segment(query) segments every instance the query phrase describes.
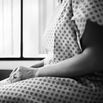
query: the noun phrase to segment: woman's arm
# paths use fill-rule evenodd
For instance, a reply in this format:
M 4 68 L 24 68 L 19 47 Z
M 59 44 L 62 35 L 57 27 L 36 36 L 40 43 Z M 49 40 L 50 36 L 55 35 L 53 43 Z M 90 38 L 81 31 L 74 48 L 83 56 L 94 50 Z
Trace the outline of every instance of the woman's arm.
M 103 48 L 101 43 L 103 43 L 103 39 L 102 34 L 103 36 L 102 32 L 103 34 L 103 28 L 102 28 L 95 23 L 93 23 L 90 21 L 88 21 L 87 24 L 86 29 L 84 33 L 83 40 L 84 49 L 83 53 L 80 54 L 69 59 L 68 59 L 56 64 L 45 66 L 38 70 L 39 71 L 35 74 L 38 76 L 51 76 L 68 77 L 73 77 L 80 76 L 90 73 L 96 72 L 103 71 L 103 62 L 102 64 L 103 58 Z
M 100 69 L 96 67 L 96 62 L 97 62 L 95 54 L 95 48 L 91 48 L 93 47 L 89 48 L 86 48 L 84 51 L 84 52 L 79 55 L 73 57 L 69 59 L 68 59 L 56 64 L 45 66 L 38 70 L 37 75 L 38 76 L 52 76 L 67 77 L 73 77 L 85 75 L 85 74 L 94 72 L 98 71 L 102 71 L 101 70 L 98 70 Z
M 73 77 L 81 76 L 86 74 L 95 72 L 99 72 L 103 71 L 103 62 L 102 64 L 103 58 L 103 45 L 102 47 L 103 39 L 102 34 L 103 29 L 99 29 L 101 28 L 96 24 L 89 22 L 86 29 L 87 29 L 83 36 L 83 44 L 84 48 L 82 53 L 73 57 L 63 61 L 56 64 L 45 66 L 38 68 L 34 68 L 20 67 L 11 74 L 10 76 L 11 81 L 16 81 L 25 79 L 35 77 L 35 76 L 40 77 L 46 76 L 59 77 L 70 77 L 75 78 Z M 88 28 L 89 26 L 90 30 Z M 43 63 L 42 61 L 41 64 Z

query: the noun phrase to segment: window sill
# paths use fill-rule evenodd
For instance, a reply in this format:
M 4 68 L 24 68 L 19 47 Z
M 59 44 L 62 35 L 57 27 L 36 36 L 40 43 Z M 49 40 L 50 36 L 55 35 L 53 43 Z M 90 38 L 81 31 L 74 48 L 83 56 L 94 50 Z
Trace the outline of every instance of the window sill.
M 33 65 L 39 61 L 45 58 L 47 56 L 45 55 L 40 55 L 34 58 L 0 58 L 0 70 L 11 70 L 17 67 L 22 66 L 31 67 L 29 66 Z
M 24 66 L 29 67 L 33 65 L 39 61 L 40 60 L 25 60 L 27 61 L 23 60 L 9 60 L 11 61 L 7 60 L 5 61 L 0 61 L 0 70 L 11 70 L 20 66 Z
M 40 54 L 40 55 L 33 57 L 24 57 L 26 58 L 22 57 L 18 58 L 20 57 L 8 57 L 0 58 L 0 61 L 13 61 L 11 60 L 15 61 L 14 60 L 18 61 L 22 61 L 23 59 L 23 61 L 30 60 L 40 60 L 44 59 L 47 55 L 48 54 Z

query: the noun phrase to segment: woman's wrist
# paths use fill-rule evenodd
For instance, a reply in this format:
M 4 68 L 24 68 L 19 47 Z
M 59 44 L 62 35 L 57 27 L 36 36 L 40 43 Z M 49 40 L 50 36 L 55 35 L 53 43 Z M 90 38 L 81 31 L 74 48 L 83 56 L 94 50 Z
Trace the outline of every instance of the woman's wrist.
M 46 74 L 44 72 L 45 71 L 45 66 L 42 67 L 40 68 L 38 68 L 38 70 L 36 71 L 36 73 L 35 73 L 35 77 L 46 76 L 46 75 L 43 75 Z M 44 73 L 44 74 L 43 73 Z
M 40 75 L 39 76 L 40 72 L 40 70 L 43 68 L 38 68 L 35 74 L 35 77 L 39 77 Z
M 36 73 L 35 72 L 35 77 L 40 77 L 49 76 L 51 75 L 48 75 L 52 73 L 47 74 L 49 73 L 47 72 L 51 70 L 48 70 L 50 66 L 46 65 L 47 66 L 44 66 L 40 68 L 39 67 Z
M 38 69 L 35 74 L 35 77 L 39 77 L 39 69 Z

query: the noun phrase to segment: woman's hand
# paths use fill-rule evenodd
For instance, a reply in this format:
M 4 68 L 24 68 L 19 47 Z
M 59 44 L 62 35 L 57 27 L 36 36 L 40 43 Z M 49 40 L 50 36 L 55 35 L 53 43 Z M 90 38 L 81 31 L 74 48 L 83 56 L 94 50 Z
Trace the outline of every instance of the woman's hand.
M 12 71 L 9 77 L 10 82 L 13 83 L 18 81 L 27 79 L 35 77 L 35 75 L 38 69 L 36 68 L 30 68 L 21 66 L 17 68 Z

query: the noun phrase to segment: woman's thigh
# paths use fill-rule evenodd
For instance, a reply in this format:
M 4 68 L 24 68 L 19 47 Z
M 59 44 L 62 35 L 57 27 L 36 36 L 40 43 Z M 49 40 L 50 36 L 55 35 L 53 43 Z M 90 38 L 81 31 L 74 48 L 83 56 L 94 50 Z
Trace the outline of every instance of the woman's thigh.
M 48 77 L 41 77 L 37 78 L 33 78 L 10 84 L 1 86 L 0 89 L 0 103 L 76 103 L 95 103 L 103 103 L 103 91 L 100 90 L 102 89 L 96 88 L 94 86 L 90 87 L 88 85 L 88 87 L 79 83 L 75 80 L 68 78 L 49 77 Z

